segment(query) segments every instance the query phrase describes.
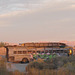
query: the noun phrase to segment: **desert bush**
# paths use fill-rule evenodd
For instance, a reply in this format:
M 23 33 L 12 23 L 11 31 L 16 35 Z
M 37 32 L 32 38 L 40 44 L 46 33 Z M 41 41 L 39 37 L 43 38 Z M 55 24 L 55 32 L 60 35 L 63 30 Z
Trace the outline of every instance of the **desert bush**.
M 12 71 L 8 71 L 6 67 L 6 59 L 2 58 L 4 59 L 0 60 L 0 75 L 25 75 L 25 73 L 17 71 L 17 70 L 13 72 Z M 11 64 L 10 65 L 11 67 Z
M 42 60 L 41 61 L 37 60 L 37 61 L 32 62 L 26 67 L 31 68 L 35 68 L 40 70 L 45 69 L 56 69 L 58 67 L 54 66 L 56 65 L 51 62 L 50 63 L 50 64 L 47 63 Z
M 0 59 L 0 75 L 8 75 L 8 73 L 6 67 L 6 59 L 2 59 L 1 61 Z
M 46 60 L 45 63 L 49 64 L 53 63 L 57 68 L 59 68 L 68 63 L 72 63 L 74 66 L 75 60 L 75 56 L 71 56 L 69 57 L 66 56 L 62 57 L 58 57 L 51 59 Z
M 65 57 L 58 57 L 51 59 L 50 59 L 43 61 L 42 60 L 40 61 L 38 60 L 30 63 L 27 67 L 28 75 L 74 75 L 75 73 L 75 56 L 71 56 L 69 57 L 63 56 Z M 42 62 L 41 63 L 41 61 L 42 61 Z
M 4 42 L 0 42 L 0 47 L 4 47 L 5 46 Z
M 35 68 L 29 68 L 29 70 L 27 74 L 28 75 L 75 75 L 75 72 L 72 72 L 64 68 L 56 69 L 57 70 L 49 69 L 44 69 L 40 70 Z

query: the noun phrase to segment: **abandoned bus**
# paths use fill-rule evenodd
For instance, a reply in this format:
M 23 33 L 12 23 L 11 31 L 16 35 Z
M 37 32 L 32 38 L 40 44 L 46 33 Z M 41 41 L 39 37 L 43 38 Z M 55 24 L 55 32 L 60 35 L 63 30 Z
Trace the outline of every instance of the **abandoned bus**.
M 73 49 L 65 44 L 63 43 L 22 43 L 24 44 L 20 44 L 20 46 L 10 46 L 6 47 L 7 52 L 6 53 L 7 61 L 12 62 L 29 62 L 34 59 L 33 56 L 36 55 L 40 54 L 41 56 L 45 54 L 46 55 L 47 54 L 48 55 L 55 54 L 59 56 L 66 56 L 73 55 Z

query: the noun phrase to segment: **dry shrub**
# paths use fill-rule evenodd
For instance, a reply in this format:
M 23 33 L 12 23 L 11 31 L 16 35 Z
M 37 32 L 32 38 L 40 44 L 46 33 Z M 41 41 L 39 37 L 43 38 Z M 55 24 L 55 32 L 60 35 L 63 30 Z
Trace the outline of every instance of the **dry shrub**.
M 17 71 L 11 72 L 13 71 L 10 72 L 7 70 L 6 65 L 6 59 L 2 58 L 4 59 L 0 60 L 0 75 L 25 75 L 25 73 L 20 72 L 16 70 Z M 10 65 L 11 67 L 11 64 Z
M 0 60 L 0 75 L 8 75 L 8 73 L 6 67 L 6 59 L 2 58 L 4 59 Z
M 24 75 L 24 73 L 22 72 L 17 71 L 19 70 L 15 70 L 13 73 L 13 75 Z
M 39 60 L 35 60 L 39 63 L 44 63 L 43 59 L 39 58 L 37 59 Z
M 75 75 L 75 56 L 72 56 L 68 57 L 59 57 L 51 59 L 50 59 L 43 61 L 40 59 L 41 60 L 37 60 L 31 63 L 27 66 L 27 69 L 28 75 Z
M 28 74 L 26 75 L 56 75 L 56 70 L 44 69 L 40 70 L 35 68 L 29 68 Z
M 75 75 L 75 72 L 72 72 L 64 68 L 62 68 L 54 70 L 52 69 L 53 70 L 48 69 L 44 69 L 40 70 L 35 68 L 29 68 L 29 70 L 27 74 L 28 75 Z

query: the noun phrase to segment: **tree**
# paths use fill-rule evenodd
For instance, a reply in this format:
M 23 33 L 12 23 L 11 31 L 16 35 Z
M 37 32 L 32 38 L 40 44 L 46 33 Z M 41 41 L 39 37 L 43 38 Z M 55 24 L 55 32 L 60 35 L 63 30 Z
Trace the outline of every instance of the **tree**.
M 0 42 L 0 47 L 2 47 L 6 45 L 2 42 Z

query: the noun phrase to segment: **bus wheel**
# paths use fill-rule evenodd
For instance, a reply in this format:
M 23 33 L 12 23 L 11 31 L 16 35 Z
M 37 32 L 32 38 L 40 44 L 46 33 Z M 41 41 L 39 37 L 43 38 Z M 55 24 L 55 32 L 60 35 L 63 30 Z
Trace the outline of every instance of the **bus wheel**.
M 27 58 L 23 58 L 22 61 L 22 63 L 28 63 L 29 62 Z

